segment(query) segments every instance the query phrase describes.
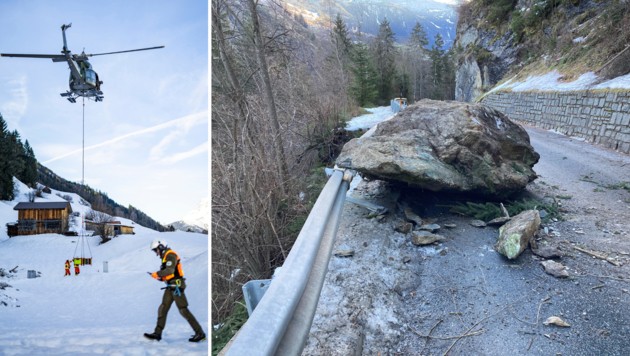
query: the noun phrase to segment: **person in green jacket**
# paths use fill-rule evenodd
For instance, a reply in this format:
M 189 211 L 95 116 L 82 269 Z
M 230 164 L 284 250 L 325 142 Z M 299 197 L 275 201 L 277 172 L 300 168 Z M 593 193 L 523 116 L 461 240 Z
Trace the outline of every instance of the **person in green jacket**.
M 75 277 L 77 275 L 79 275 L 80 271 L 80 267 L 79 267 L 81 260 L 80 258 L 74 258 L 73 260 L 75 273 Z
M 157 256 L 161 258 L 162 263 L 159 271 L 149 273 L 154 279 L 167 283 L 164 292 L 162 302 L 158 309 L 158 313 L 157 324 L 153 333 L 145 333 L 144 336 L 149 339 L 160 341 L 166 322 L 168 311 L 174 301 L 180 313 L 188 322 L 195 333 L 189 340 L 191 342 L 199 342 L 206 339 L 206 335 L 198 322 L 188 308 L 188 302 L 184 292 L 186 287 L 184 275 L 181 263 L 177 254 L 169 248 L 165 240 L 154 240 L 151 244 L 151 250 L 155 252 Z

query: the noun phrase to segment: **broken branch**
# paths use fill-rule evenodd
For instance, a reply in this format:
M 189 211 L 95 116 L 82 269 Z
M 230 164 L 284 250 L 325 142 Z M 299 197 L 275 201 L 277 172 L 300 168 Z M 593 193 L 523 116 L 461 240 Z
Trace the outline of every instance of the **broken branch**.
M 500 206 L 502 211 L 506 218 L 510 218 L 510 216 L 507 210 L 504 206 L 503 203 L 500 203 Z
M 465 337 L 480 335 L 486 331 L 483 329 L 478 330 L 473 332 L 467 332 L 461 335 L 453 336 L 434 336 L 430 335 L 430 333 L 426 335 L 424 335 L 420 333 L 416 330 L 412 328 L 410 329 L 417 335 L 421 337 L 434 339 L 441 340 L 446 340 L 459 339 Z
M 621 265 L 617 262 L 609 258 L 607 255 L 579 247 L 577 246 L 573 246 L 574 249 L 584 253 L 591 256 L 605 261 L 618 267 Z

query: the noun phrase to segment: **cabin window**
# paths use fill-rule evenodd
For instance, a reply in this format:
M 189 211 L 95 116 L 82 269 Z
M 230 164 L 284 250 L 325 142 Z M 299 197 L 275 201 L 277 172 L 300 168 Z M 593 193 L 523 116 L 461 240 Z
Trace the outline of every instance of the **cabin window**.
M 86 69 L 85 72 L 85 79 L 86 83 L 91 84 L 89 85 L 95 86 L 96 84 L 96 72 L 91 69 Z
M 35 230 L 36 223 L 35 220 L 20 220 L 18 223 L 18 227 L 19 231 L 31 231 Z
M 47 230 L 60 230 L 61 228 L 61 221 L 59 220 L 45 220 L 44 223 L 44 228 Z

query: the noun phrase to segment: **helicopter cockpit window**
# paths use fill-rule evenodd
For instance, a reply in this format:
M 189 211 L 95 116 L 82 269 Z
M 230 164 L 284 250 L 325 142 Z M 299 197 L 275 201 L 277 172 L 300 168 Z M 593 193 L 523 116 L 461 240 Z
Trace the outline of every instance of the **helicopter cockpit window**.
M 95 86 L 96 84 L 97 79 L 96 78 L 96 73 L 94 70 L 90 69 L 86 69 L 85 72 L 85 82 L 91 85 Z

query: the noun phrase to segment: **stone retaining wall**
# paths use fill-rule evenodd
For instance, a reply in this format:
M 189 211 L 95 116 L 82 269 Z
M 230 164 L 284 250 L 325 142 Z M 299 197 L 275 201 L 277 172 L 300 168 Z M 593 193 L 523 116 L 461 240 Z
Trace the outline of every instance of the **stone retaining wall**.
M 625 153 L 630 153 L 630 91 L 588 91 L 557 92 L 497 92 L 489 94 L 482 99 L 482 103 L 504 113 L 511 119 L 524 122 L 535 126 L 556 131 L 571 136 L 583 138 L 589 142 L 595 143 Z

